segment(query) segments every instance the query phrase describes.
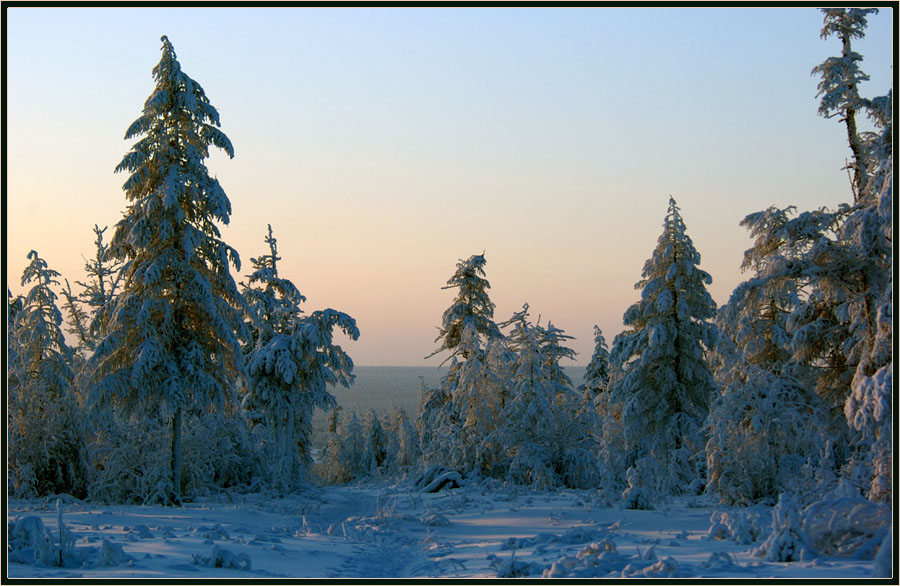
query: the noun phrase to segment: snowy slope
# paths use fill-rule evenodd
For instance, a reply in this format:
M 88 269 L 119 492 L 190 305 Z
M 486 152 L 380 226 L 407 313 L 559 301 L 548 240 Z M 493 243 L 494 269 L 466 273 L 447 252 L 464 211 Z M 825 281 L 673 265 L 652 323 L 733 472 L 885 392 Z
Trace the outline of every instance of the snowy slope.
M 688 499 L 675 499 L 662 511 L 635 511 L 599 507 L 594 491 L 565 491 L 534 493 L 510 487 L 466 487 L 428 495 L 407 485 L 310 489 L 302 495 L 273 499 L 260 495 L 236 495 L 190 503 L 181 508 L 130 506 L 97 506 L 68 499 L 62 504 L 63 522 L 74 540 L 61 567 L 9 562 L 9 578 L 74 578 L 119 580 L 129 578 L 378 578 L 437 577 L 486 578 L 508 575 L 559 577 L 660 577 L 860 579 L 872 577 L 874 561 L 823 557 L 791 563 L 766 562 L 752 553 L 762 540 L 742 544 L 710 537 L 712 507 L 698 507 Z M 10 501 L 7 514 L 13 546 L 14 524 L 32 516 L 39 518 L 49 533 L 50 545 L 58 543 L 56 498 L 38 501 Z M 11 556 L 20 559 L 33 553 L 19 549 Z

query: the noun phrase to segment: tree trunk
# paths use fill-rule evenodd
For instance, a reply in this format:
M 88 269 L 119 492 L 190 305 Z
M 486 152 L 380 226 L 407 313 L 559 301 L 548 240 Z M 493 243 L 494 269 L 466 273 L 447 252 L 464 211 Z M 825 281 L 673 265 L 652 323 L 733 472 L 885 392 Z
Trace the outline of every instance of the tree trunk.
M 172 419 L 172 444 L 171 448 L 172 486 L 172 495 L 171 500 L 173 504 L 181 505 L 181 478 L 182 456 L 181 434 L 182 422 L 182 406 L 177 406 Z

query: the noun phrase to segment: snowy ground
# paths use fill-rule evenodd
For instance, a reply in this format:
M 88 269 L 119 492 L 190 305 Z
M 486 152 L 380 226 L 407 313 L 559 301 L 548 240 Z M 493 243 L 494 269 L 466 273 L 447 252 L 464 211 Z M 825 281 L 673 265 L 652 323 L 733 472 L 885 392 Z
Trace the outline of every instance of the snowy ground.
M 532 577 L 658 577 L 860 579 L 872 577 L 873 561 L 828 557 L 789 563 L 766 562 L 751 553 L 758 543 L 744 544 L 709 537 L 713 508 L 692 507 L 688 499 L 675 499 L 662 511 L 634 511 L 598 507 L 595 494 L 587 490 L 535 493 L 508 487 L 467 487 L 430 494 L 406 486 L 311 489 L 302 495 L 285 498 L 244 495 L 198 501 L 179 508 L 132 506 L 98 506 L 69 499 L 62 503 L 62 519 L 74 542 L 66 552 L 63 567 L 8 562 L 9 578 L 74 578 L 119 580 L 133 578 L 388 578 L 432 577 L 483 578 L 517 575 Z M 9 501 L 7 513 L 11 536 L 15 524 L 37 526 L 28 516 L 39 517 L 52 538 L 48 552 L 58 543 L 56 498 L 38 501 Z M 35 552 L 18 550 L 17 559 L 31 559 Z

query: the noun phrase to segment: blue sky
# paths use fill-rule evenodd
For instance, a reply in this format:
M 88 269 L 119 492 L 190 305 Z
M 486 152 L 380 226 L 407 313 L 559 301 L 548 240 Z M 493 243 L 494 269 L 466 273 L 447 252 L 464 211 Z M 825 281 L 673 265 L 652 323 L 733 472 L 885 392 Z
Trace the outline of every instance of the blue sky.
M 622 313 L 639 296 L 633 287 L 657 240 L 670 193 L 679 202 L 690 234 L 714 280 L 710 292 L 721 305 L 741 279 L 741 255 L 751 242 L 738 222 L 747 214 L 772 205 L 832 206 L 851 198 L 843 164 L 849 153 L 842 124 L 817 116 L 815 65 L 840 51 L 839 40 L 820 40 L 821 14 L 812 8 L 15 8 L 7 11 L 8 153 L 7 278 L 16 293 L 28 250 L 34 248 L 70 281 L 83 279 L 83 256 L 92 255 L 92 224 L 114 225 L 125 206 L 121 176 L 111 172 L 131 145 L 121 138 L 153 87 L 150 71 L 158 61 L 161 34 L 171 38 L 184 70 L 204 87 L 236 149 L 233 161 L 215 154 L 209 164 L 233 202 L 233 217 L 223 237 L 241 253 L 246 275 L 250 257 L 264 252 L 265 224 L 272 223 L 283 258 L 282 271 L 308 296 L 308 310 L 332 306 L 357 317 L 363 336 L 347 348 L 358 364 L 423 364 L 452 293 L 440 290 L 459 259 L 484 250 L 498 319 L 504 319 L 524 303 L 574 336 L 580 364 L 590 359 L 593 324 L 599 324 L 610 341 L 621 328 Z M 871 78 L 862 93 L 881 96 L 890 85 L 893 41 L 890 10 L 884 10 L 870 21 L 866 39 L 855 45 Z

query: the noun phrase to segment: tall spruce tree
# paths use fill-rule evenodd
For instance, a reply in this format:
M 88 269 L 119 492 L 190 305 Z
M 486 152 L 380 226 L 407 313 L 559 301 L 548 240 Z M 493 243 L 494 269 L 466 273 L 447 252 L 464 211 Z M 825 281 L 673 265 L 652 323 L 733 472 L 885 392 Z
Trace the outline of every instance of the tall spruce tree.
M 455 466 L 466 471 L 477 470 L 483 472 L 490 468 L 490 459 L 483 451 L 482 441 L 494 428 L 502 397 L 502 381 L 487 359 L 487 347 L 490 342 L 503 337 L 493 318 L 494 305 L 488 296 L 489 283 L 485 277 L 485 258 L 482 253 L 458 262 L 456 271 L 443 289 L 458 289 L 456 297 L 449 308 L 444 312 L 436 341 L 441 344 L 428 358 L 444 351 L 449 351 L 450 368 L 437 389 L 427 390 L 418 424 L 422 432 L 423 453 L 427 462 Z
M 185 411 L 200 412 L 228 401 L 235 380 L 243 370 L 239 341 L 249 334 L 241 318 L 243 302 L 229 269 L 240 267 L 239 254 L 221 240 L 217 222 L 228 224 L 232 206 L 217 179 L 211 177 L 204 162 L 213 146 L 233 157 L 232 143 L 220 129 L 219 115 L 199 84 L 181 70 L 172 43 L 163 35 L 161 61 L 152 69 L 156 86 L 145 103 L 141 116 L 126 130 L 125 139 L 140 138 L 115 169 L 130 174 L 123 187 L 129 203 L 123 218 L 117 223 L 109 249 L 109 258 L 123 261 L 123 289 L 110 312 L 107 331 L 88 364 L 92 404 L 99 406 L 114 404 L 132 413 L 144 408 L 168 418 L 171 424 L 171 501 L 180 502 L 182 457 L 182 422 Z
M 610 356 L 621 373 L 612 391 L 619 402 L 624 405 L 621 415 L 631 461 L 660 471 L 651 475 L 656 486 L 650 487 L 668 494 L 682 492 L 701 476 L 703 441 L 701 429 L 714 391 L 714 382 L 706 355 L 715 343 L 716 331 L 713 323 L 716 307 L 706 288 L 711 282 L 711 276 L 699 268 L 700 256 L 693 245 L 674 199 L 670 198 L 663 232 L 651 257 L 645 264 L 641 280 L 634 286 L 642 290 L 641 299 L 624 313 L 625 330 L 616 339 Z

